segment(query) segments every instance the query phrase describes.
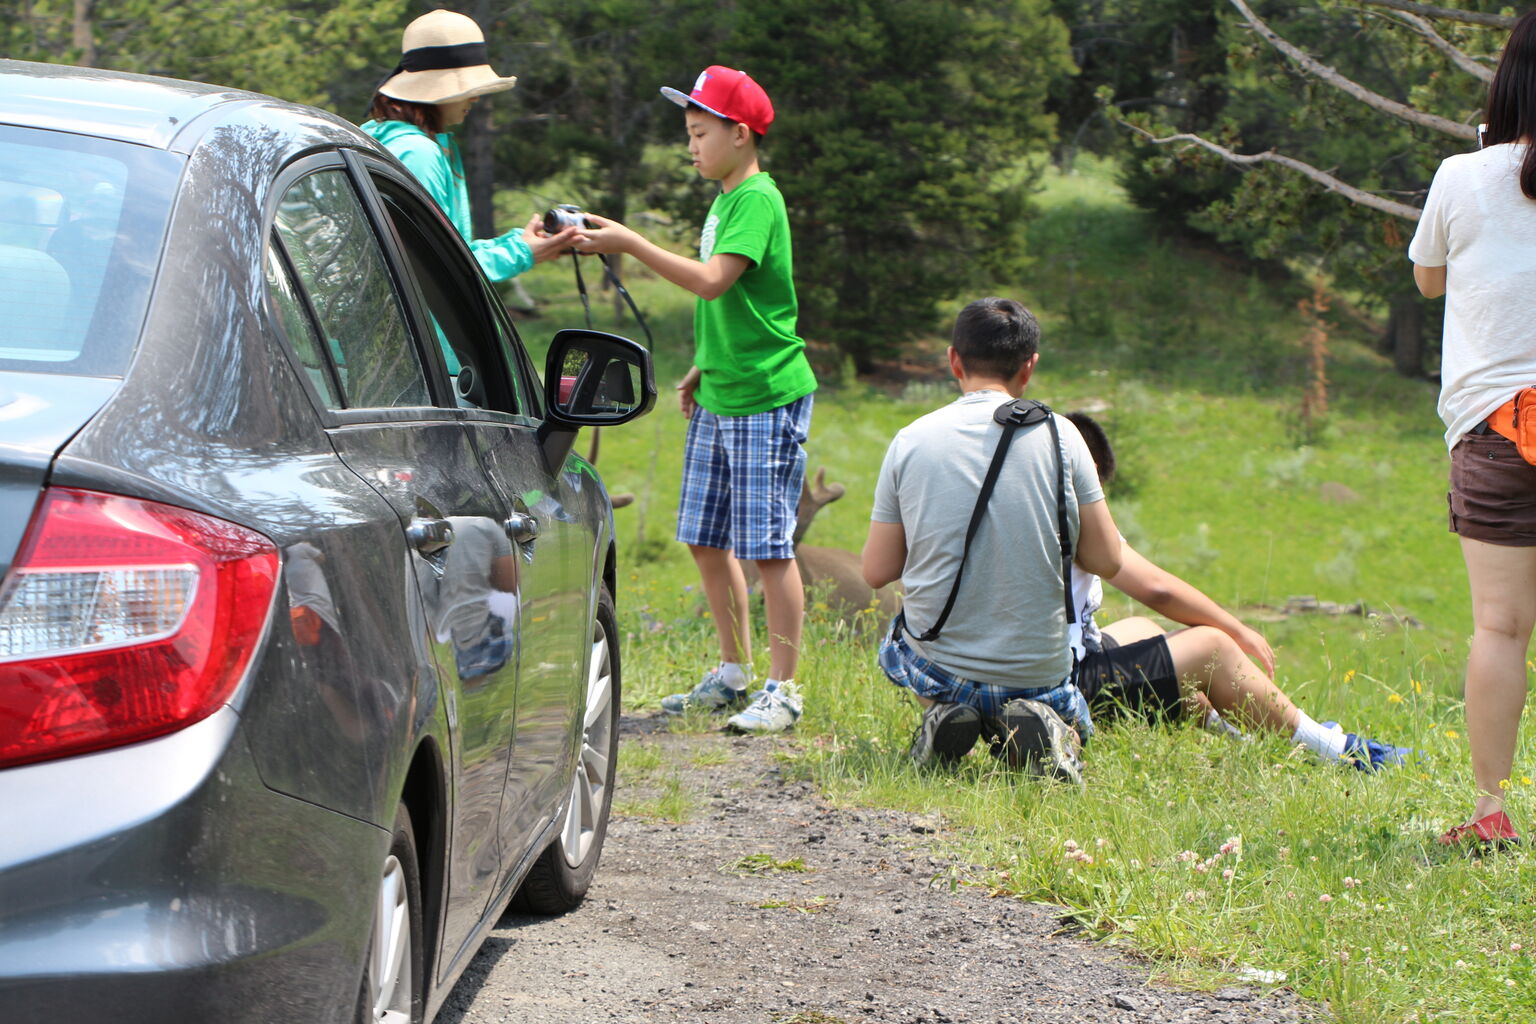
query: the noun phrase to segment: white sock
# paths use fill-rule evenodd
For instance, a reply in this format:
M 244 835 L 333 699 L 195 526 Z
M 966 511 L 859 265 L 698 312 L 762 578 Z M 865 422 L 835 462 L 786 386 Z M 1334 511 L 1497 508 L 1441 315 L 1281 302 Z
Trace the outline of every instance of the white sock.
M 1202 725 L 1205 730 L 1220 735 L 1224 735 L 1234 739 L 1245 739 L 1246 737 L 1242 731 L 1227 721 L 1214 708 L 1209 710 Z
M 1336 760 L 1343 754 L 1345 734 L 1337 725 L 1328 730 L 1310 718 L 1305 712 L 1298 709 L 1298 720 L 1292 741 L 1304 745 L 1325 760 Z
M 747 686 L 749 681 L 742 664 L 722 661 L 719 666 L 719 671 L 726 684 L 736 690 L 744 690 Z
M 792 683 L 794 680 L 780 680 L 770 677 L 765 680 L 764 689 L 771 690 L 777 690 L 786 683 Z

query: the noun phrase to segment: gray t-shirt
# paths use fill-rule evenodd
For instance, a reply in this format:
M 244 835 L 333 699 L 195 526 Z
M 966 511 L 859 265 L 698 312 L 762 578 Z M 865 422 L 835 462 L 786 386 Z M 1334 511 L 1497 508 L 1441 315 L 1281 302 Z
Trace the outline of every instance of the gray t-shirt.
M 939 638 L 925 646 L 908 637 L 914 648 L 946 670 L 972 680 L 1021 688 L 1057 685 L 1071 670 L 1057 529 L 1055 465 L 1048 426 L 1043 423 L 1016 433 L 971 550 L 954 608 Z M 888 449 L 877 481 L 872 520 L 904 526 L 908 552 L 902 575 L 907 623 L 913 635 L 923 633 L 938 619 L 959 567 L 967 526 L 1002 429 L 992 420 L 994 410 L 1008 395 L 979 390 L 917 420 L 898 433 Z M 1090 453 L 1074 424 L 1056 416 L 1065 462 L 1068 520 L 1075 550 L 1080 504 L 1104 499 Z

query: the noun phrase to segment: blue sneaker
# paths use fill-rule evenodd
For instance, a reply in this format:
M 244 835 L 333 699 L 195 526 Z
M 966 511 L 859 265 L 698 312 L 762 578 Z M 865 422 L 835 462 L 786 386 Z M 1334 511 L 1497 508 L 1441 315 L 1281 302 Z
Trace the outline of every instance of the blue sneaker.
M 759 733 L 782 732 L 793 726 L 802 714 L 803 702 L 793 682 L 770 683 L 755 694 L 751 702 L 744 710 L 728 719 L 727 727 L 735 731 L 745 733 Z
M 679 715 L 690 710 L 698 710 L 712 713 L 745 707 L 747 701 L 746 688 L 736 689 L 728 684 L 721 669 L 717 666 L 707 671 L 697 686 L 687 693 L 669 695 L 661 700 L 661 708 L 666 714 Z
M 1387 766 L 1400 766 L 1406 763 L 1412 751 L 1407 747 L 1398 747 L 1352 733 L 1347 733 L 1345 739 L 1345 749 L 1343 757 L 1357 769 L 1371 774 Z
M 1360 771 L 1374 773 L 1385 767 L 1405 765 L 1413 752 L 1411 748 L 1395 746 L 1352 733 L 1346 733 L 1344 737 L 1344 749 L 1340 759 Z M 1337 730 L 1341 729 L 1336 722 L 1323 722 L 1323 727 Z

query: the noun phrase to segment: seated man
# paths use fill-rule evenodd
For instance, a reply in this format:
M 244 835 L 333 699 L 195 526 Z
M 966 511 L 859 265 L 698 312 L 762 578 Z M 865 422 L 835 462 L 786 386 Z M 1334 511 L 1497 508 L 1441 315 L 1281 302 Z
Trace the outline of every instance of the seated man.
M 962 393 L 957 400 L 902 429 L 890 445 L 878 478 L 869 536 L 861 556 L 865 581 L 877 588 L 900 578 L 905 592 L 904 609 L 880 652 L 881 665 L 893 682 L 911 689 L 925 710 L 911 753 L 918 764 L 953 761 L 968 751 L 984 729 L 995 736 L 1014 728 L 1003 717 L 1005 703 L 1027 697 L 1055 711 L 1086 740 L 1093 730 L 1088 706 L 1072 677 L 1059 525 L 1064 519 L 1078 566 L 1107 579 L 1120 571 L 1121 544 L 1089 453 L 1076 428 L 1063 418 L 1018 429 L 1007 452 L 968 554 L 963 579 L 940 635 L 931 635 L 950 597 L 965 549 L 967 528 L 1003 431 L 993 414 L 1024 391 L 1038 363 L 1039 324 L 1028 310 L 1013 300 L 991 298 L 973 301 L 957 317 L 948 356 Z
M 863 564 L 866 582 L 877 587 L 901 578 L 906 604 L 880 651 L 881 667 L 894 683 L 910 688 L 925 710 L 910 751 L 917 764 L 951 763 L 968 752 L 983 732 L 994 738 L 994 749 L 1028 762 L 1040 754 L 1047 773 L 1074 778 L 1073 755 L 1062 752 L 1059 716 L 1086 742 L 1093 733 L 1092 710 L 1124 706 L 1152 715 L 1179 716 L 1187 693 L 1203 693 L 1219 710 L 1242 715 L 1250 725 L 1284 730 L 1325 757 L 1346 754 L 1366 770 L 1401 759 L 1399 752 L 1314 723 L 1248 662 L 1233 633 L 1271 665 L 1267 644 L 1198 592 L 1122 545 L 1081 432 L 1063 417 L 1054 417 L 1055 431 L 1035 426 L 1018 430 L 966 555 L 966 527 L 1003 430 L 992 413 L 1023 392 L 1038 362 L 1039 326 L 1027 309 L 1008 299 L 973 301 L 957 318 L 948 359 L 962 391 L 960 399 L 904 428 L 891 443 L 880 472 Z M 1197 626 L 1188 640 L 1126 632 L 1124 646 L 1111 641 L 1074 659 L 1057 522 L 1065 522 L 1074 569 L 1090 592 L 1096 576 L 1123 584 L 1164 614 L 1184 613 Z M 1050 751 L 1019 749 L 1020 744 L 1050 744 Z M 963 584 L 955 585 L 963 561 Z

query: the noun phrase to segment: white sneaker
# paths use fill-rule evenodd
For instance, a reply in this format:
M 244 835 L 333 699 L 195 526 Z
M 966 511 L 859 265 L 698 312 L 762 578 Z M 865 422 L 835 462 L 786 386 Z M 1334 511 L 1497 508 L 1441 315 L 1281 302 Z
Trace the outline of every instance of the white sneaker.
M 793 682 L 776 683 L 770 682 L 753 696 L 752 700 L 744 710 L 728 719 L 727 727 L 735 731 L 745 733 L 769 733 L 785 731 L 795 724 L 803 712 L 803 700 Z

